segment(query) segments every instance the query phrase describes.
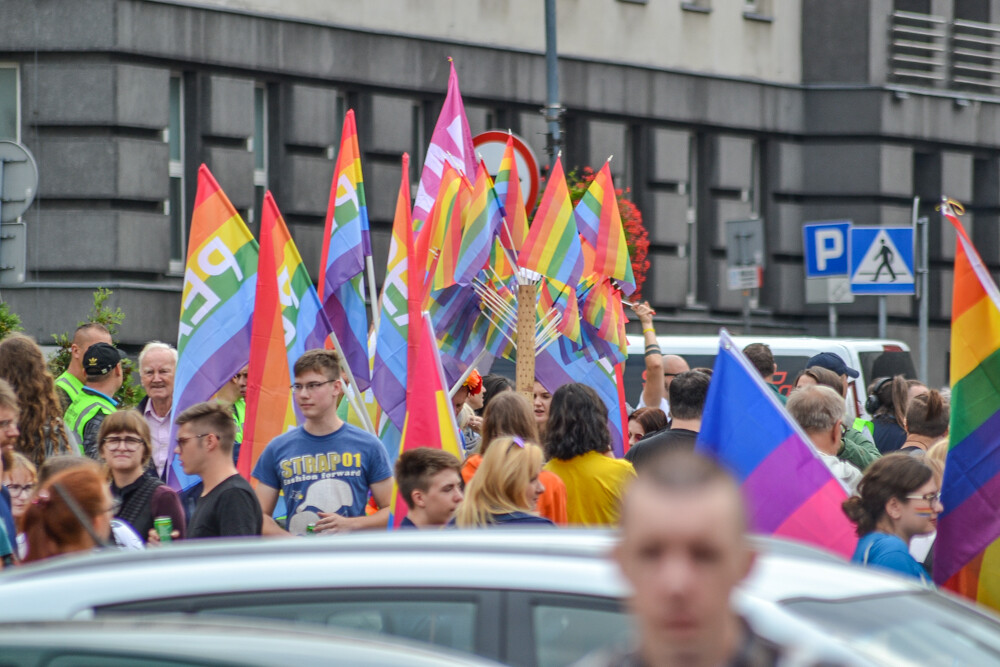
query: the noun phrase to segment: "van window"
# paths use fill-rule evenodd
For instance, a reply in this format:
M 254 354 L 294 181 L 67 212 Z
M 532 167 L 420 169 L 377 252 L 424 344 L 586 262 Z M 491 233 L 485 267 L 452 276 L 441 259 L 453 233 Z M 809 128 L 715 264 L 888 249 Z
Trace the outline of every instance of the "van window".
M 865 352 L 859 352 L 863 376 L 870 385 L 878 377 L 887 377 L 901 374 L 908 379 L 918 377 L 909 351 L 898 350 L 880 351 L 880 350 Z

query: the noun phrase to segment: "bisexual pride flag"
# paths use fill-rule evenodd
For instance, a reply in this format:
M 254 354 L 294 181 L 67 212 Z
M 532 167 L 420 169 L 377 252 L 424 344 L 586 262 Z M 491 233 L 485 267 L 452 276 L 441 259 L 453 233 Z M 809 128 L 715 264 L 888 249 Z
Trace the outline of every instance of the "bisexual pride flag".
M 857 542 L 854 525 L 842 511 L 842 504 L 849 495 L 821 460 L 805 434 L 787 413 L 759 374 L 734 343 L 726 331 L 720 331 L 720 350 L 716 358 L 697 443 L 697 451 L 715 458 L 730 471 L 741 485 L 748 507 L 749 526 L 752 531 L 813 544 L 851 558 Z

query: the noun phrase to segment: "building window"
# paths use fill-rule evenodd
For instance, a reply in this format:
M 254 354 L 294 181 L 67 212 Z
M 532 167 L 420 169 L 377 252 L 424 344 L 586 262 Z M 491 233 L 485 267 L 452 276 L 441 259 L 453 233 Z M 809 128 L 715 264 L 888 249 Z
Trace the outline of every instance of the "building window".
M 267 90 L 264 84 L 258 84 L 254 91 L 254 132 L 251 146 L 254 156 L 254 207 L 248 217 L 248 222 L 259 224 L 259 220 L 262 210 L 264 197 L 268 187 L 268 102 Z
M 184 202 L 184 104 L 183 81 L 181 75 L 171 75 L 169 86 L 169 125 L 166 133 L 169 147 L 169 176 L 170 180 L 169 197 L 166 208 L 170 219 L 170 236 L 171 242 L 170 271 L 176 273 L 183 272 L 186 252 L 186 220 Z
M 19 74 L 17 65 L 9 64 L 0 64 L 0 139 L 18 141 L 20 125 L 19 118 L 20 103 L 19 96 Z

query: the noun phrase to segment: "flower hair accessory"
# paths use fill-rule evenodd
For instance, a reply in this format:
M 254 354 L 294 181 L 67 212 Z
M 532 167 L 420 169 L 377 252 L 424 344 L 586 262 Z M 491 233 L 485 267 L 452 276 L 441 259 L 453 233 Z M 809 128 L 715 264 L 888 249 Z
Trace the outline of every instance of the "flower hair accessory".
M 523 438 L 519 436 L 513 436 L 512 438 L 513 444 L 515 444 L 521 448 L 523 449 L 525 446 L 525 442 Z
M 466 380 L 463 384 L 469 391 L 470 395 L 477 395 L 482 391 L 483 385 L 482 377 L 477 370 L 473 369 Z

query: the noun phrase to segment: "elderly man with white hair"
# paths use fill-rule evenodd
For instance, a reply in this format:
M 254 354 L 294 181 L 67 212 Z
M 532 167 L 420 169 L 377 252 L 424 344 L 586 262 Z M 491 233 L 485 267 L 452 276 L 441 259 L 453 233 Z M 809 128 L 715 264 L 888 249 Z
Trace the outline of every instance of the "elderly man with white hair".
M 156 475 L 165 481 L 166 464 L 171 446 L 170 439 L 171 424 L 170 419 L 174 388 L 174 378 L 178 356 L 177 350 L 164 342 L 154 341 L 144 346 L 139 355 L 138 360 L 140 379 L 146 394 L 137 407 L 149 425 L 152 439 L 152 464 L 155 468 Z
M 785 408 L 802 428 L 833 475 L 841 481 L 850 494 L 855 494 L 863 473 L 850 462 L 840 459 L 837 455 L 840 450 L 845 412 L 844 398 L 829 387 L 814 385 L 800 388 L 791 393 Z

